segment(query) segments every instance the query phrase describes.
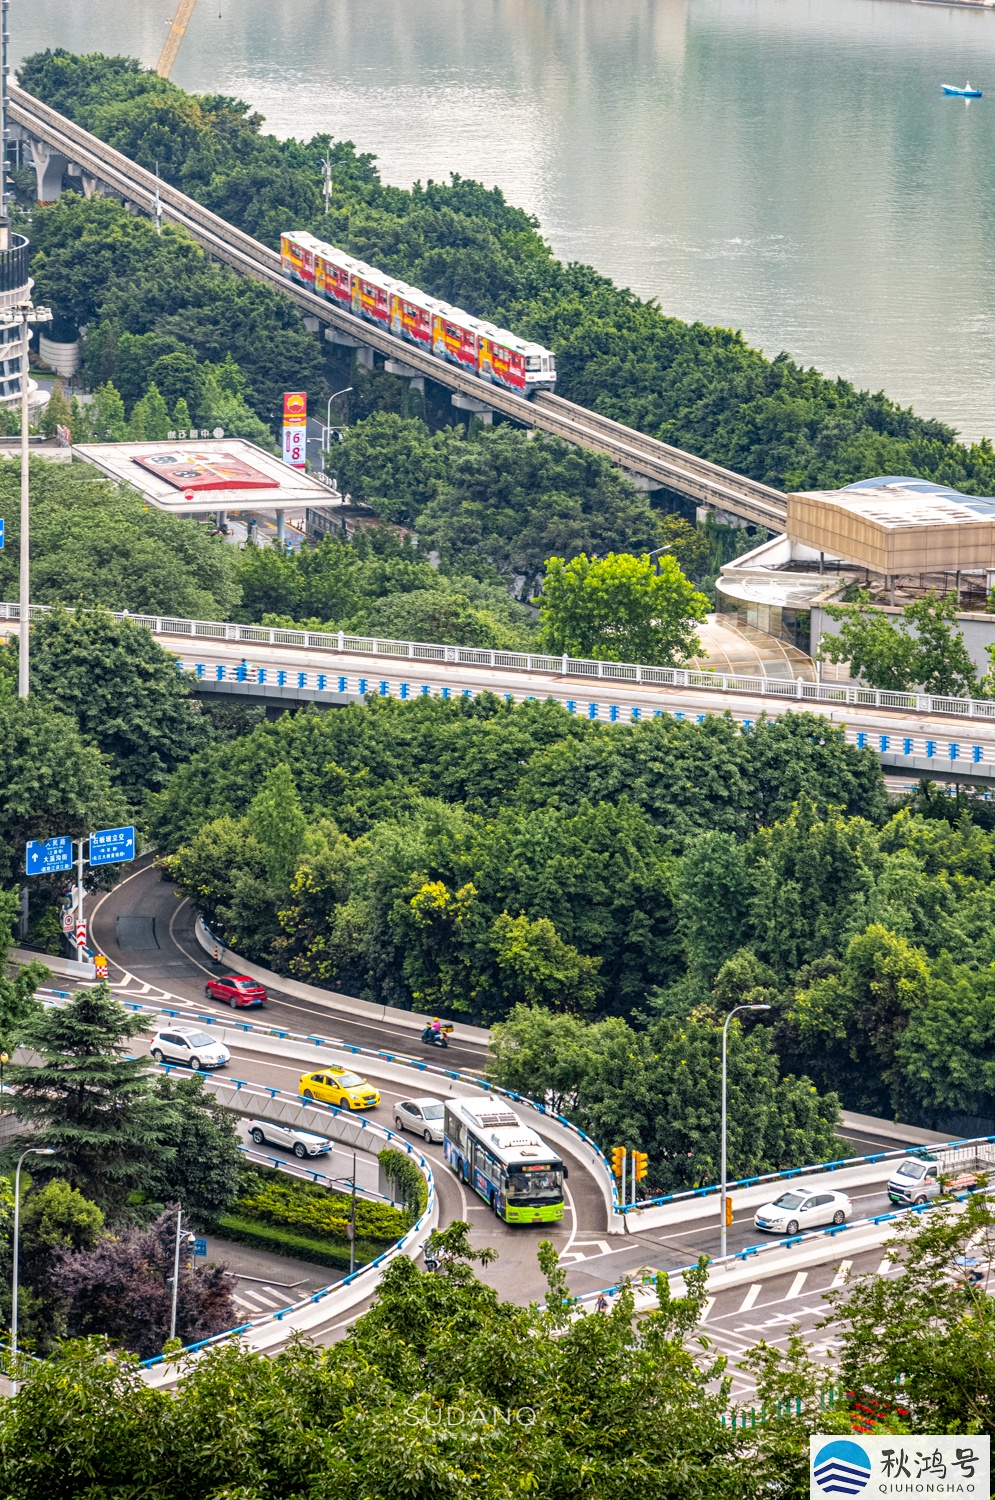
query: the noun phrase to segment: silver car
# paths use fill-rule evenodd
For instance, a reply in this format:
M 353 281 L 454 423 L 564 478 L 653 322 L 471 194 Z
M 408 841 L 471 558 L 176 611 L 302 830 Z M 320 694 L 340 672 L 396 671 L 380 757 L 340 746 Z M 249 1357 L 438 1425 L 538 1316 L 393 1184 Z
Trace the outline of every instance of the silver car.
M 411 1131 L 422 1136 L 426 1142 L 442 1143 L 443 1136 L 444 1103 L 432 1096 L 399 1101 L 394 1105 L 393 1114 L 395 1127 L 401 1131 Z
M 815 1186 L 809 1189 L 794 1188 L 782 1194 L 779 1198 L 758 1208 L 754 1218 L 755 1228 L 790 1235 L 824 1225 L 842 1225 L 852 1212 L 852 1203 L 845 1194 Z
M 275 1145 L 291 1150 L 298 1159 L 325 1154 L 330 1151 L 332 1143 L 327 1137 L 290 1126 L 267 1121 L 263 1122 L 252 1117 L 248 1119 L 249 1135 L 256 1146 L 267 1144 Z

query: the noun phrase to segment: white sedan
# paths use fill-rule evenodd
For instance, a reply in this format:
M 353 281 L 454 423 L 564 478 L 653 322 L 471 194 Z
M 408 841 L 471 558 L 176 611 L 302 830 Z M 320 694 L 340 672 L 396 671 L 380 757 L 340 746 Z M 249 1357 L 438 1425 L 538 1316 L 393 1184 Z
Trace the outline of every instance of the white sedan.
M 852 1212 L 852 1203 L 845 1194 L 816 1186 L 809 1189 L 794 1188 L 782 1194 L 779 1198 L 758 1208 L 754 1218 L 755 1227 L 770 1232 L 791 1235 L 825 1225 L 842 1225 Z
M 195 1028 L 178 1026 L 163 1029 L 157 1032 L 151 1041 L 150 1052 L 157 1063 L 182 1063 L 194 1070 L 213 1069 L 225 1066 L 230 1061 L 230 1053 L 224 1043 L 212 1037 L 205 1031 Z
M 290 1126 L 269 1121 L 264 1122 L 250 1117 L 248 1123 L 250 1136 L 255 1145 L 274 1144 L 291 1150 L 298 1159 L 324 1154 L 330 1151 L 332 1142 L 327 1137 Z
M 426 1142 L 442 1143 L 443 1137 L 444 1105 L 442 1101 L 432 1097 L 422 1097 L 413 1099 L 402 1100 L 395 1104 L 393 1112 L 395 1127 L 402 1132 L 408 1130 L 421 1135 Z

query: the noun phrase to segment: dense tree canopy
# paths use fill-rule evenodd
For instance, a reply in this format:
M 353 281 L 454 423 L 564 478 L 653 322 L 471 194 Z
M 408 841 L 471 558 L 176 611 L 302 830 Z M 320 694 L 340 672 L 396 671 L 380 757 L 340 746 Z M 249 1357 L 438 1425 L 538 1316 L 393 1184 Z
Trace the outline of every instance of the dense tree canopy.
M 595 560 L 582 553 L 567 563 L 560 557 L 550 557 L 546 566 L 540 612 L 542 645 L 553 654 L 665 666 L 681 666 L 703 649 L 694 627 L 706 617 L 708 600 L 691 586 L 672 557 L 663 556 L 657 569 L 647 555 L 614 554 Z
M 153 169 L 272 246 L 286 226 L 311 229 L 376 265 L 438 296 L 549 344 L 556 350 L 561 394 L 704 456 L 784 489 L 829 488 L 876 473 L 921 474 L 978 494 L 995 491 L 995 455 L 987 442 L 962 447 L 943 424 L 919 417 L 888 400 L 800 366 L 785 353 L 770 361 L 734 331 L 683 323 L 586 266 L 555 260 L 530 216 L 508 204 L 499 190 L 460 178 L 401 189 L 383 185 L 372 157 L 322 135 L 306 142 L 263 134 L 261 118 L 239 101 L 218 96 L 191 96 L 125 58 L 79 57 L 59 51 L 37 54 L 20 65 L 23 86 Z M 210 317 L 197 312 L 175 321 L 164 309 L 162 329 L 208 354 Z M 335 189 L 331 215 L 322 213 L 320 160 L 332 160 Z M 150 327 L 159 320 L 160 290 L 149 284 Z

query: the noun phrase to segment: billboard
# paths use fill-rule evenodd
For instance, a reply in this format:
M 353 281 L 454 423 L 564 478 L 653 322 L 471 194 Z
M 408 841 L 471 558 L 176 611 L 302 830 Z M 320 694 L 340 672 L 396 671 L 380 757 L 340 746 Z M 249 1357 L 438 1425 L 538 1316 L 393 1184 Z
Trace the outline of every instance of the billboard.
M 224 452 L 168 450 L 163 451 L 134 456 L 132 461 L 162 479 L 177 489 L 194 493 L 219 490 L 277 489 L 277 482 L 234 454 Z

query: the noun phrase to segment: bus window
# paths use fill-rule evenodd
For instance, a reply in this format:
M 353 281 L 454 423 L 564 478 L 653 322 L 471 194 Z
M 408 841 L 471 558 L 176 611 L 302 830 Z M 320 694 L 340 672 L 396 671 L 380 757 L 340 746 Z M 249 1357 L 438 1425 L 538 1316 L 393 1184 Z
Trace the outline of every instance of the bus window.
M 557 1201 L 562 1198 L 563 1177 L 561 1168 L 551 1166 L 546 1168 L 525 1170 L 509 1168 L 507 1176 L 507 1194 L 509 1203 Z
M 464 1154 L 468 1154 L 468 1133 L 466 1125 L 447 1108 L 445 1114 L 444 1133 L 453 1141 Z

